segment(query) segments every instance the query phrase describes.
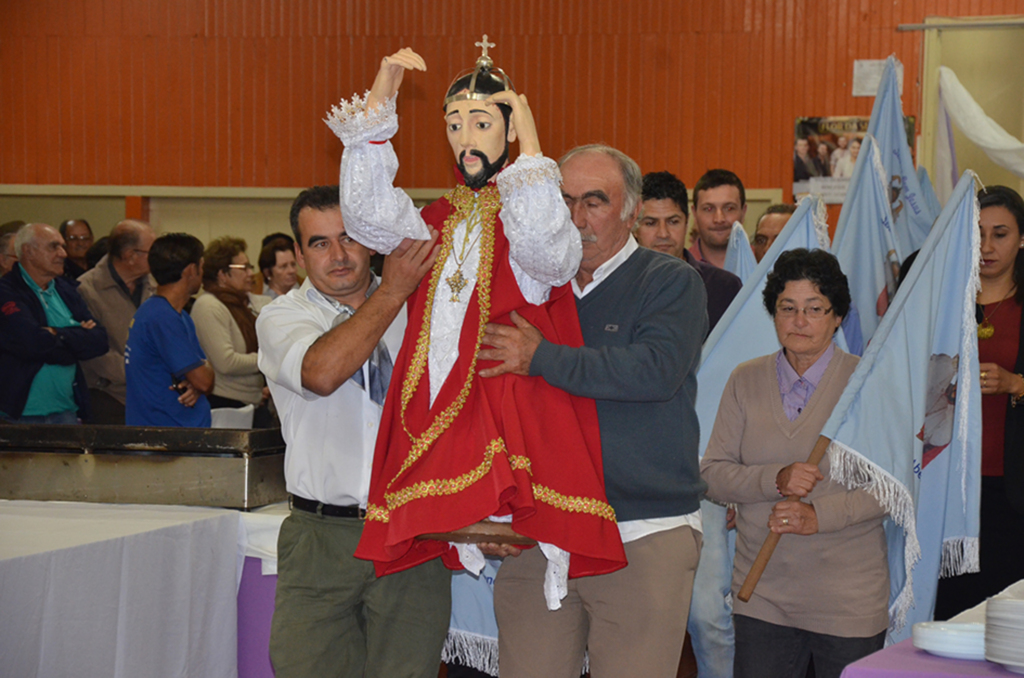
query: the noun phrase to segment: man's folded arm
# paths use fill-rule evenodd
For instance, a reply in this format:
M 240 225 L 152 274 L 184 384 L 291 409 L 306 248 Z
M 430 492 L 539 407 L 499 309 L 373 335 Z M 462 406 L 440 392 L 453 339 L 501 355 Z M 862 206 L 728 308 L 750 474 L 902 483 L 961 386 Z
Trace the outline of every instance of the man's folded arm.
M 194 389 L 200 393 L 205 394 L 212 392 L 215 380 L 215 374 L 213 368 L 209 365 L 208 361 L 204 361 L 202 364 L 189 370 L 183 375 L 183 379 L 191 384 Z

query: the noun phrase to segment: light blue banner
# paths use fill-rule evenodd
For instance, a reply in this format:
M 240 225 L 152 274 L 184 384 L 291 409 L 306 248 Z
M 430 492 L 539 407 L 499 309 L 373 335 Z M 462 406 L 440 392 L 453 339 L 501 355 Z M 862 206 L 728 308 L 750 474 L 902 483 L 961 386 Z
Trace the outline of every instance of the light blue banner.
M 887 527 L 891 584 L 890 641 L 907 638 L 912 624 L 932 617 L 939 571 L 949 574 L 976 571 L 978 564 L 981 423 L 975 303 L 978 286 L 979 243 L 978 212 L 972 175 L 964 174 L 880 324 L 822 433 L 834 441 L 829 450 L 833 480 L 869 491 L 890 512 L 891 520 Z
M 726 256 L 723 268 L 739 277 L 741 281 L 745 282 L 757 266 L 757 262 L 751 247 L 746 231 L 739 222 L 734 222 L 728 243 Z
M 891 55 L 886 62 L 869 123 L 868 133 L 876 139 L 889 186 L 891 210 L 893 215 L 897 240 L 901 251 L 907 256 L 921 247 L 938 215 L 927 201 L 920 185 L 908 143 L 897 75 L 897 59 Z M 861 153 L 857 163 L 862 161 L 865 154 Z
M 905 256 L 895 238 L 887 185 L 878 147 L 871 136 L 865 136 L 842 210 L 833 245 L 833 251 L 848 279 L 852 300 L 858 311 L 862 339 L 865 344 L 870 341 L 895 292 L 901 263 Z

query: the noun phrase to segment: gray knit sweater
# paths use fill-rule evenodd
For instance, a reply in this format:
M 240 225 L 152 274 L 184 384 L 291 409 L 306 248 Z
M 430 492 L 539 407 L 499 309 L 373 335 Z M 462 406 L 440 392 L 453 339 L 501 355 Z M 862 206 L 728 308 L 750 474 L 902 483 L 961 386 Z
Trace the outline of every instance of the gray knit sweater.
M 699 427 L 694 407 L 697 390 L 696 374 L 703 339 L 707 331 L 706 294 L 700 276 L 686 262 L 652 250 L 639 249 L 586 296 L 576 301 L 585 345 L 578 349 L 542 341 L 533 358 L 529 373 L 573 394 L 596 399 L 607 496 L 619 521 L 678 516 L 696 511 L 706 487 L 700 477 L 698 457 Z

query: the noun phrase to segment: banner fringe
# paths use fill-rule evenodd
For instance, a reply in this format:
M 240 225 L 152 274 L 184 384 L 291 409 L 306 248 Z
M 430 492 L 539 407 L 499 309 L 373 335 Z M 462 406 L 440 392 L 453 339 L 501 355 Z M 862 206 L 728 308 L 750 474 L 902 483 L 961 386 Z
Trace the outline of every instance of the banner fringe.
M 980 572 L 980 539 L 972 537 L 955 537 L 943 541 L 942 547 L 940 573 L 938 577 L 943 578 L 957 576 L 963 574 Z
M 813 208 L 813 213 L 812 217 L 816 236 L 820 247 L 829 252 L 831 248 L 831 241 L 829 236 L 827 218 L 827 208 L 823 200 L 821 200 L 819 196 Z M 804 199 L 810 199 L 809 197 Z
M 453 662 L 476 669 L 492 676 L 498 676 L 498 639 L 450 628 L 442 650 L 441 660 L 446 663 Z
M 461 665 L 470 667 L 495 677 L 499 676 L 499 655 L 497 639 L 490 637 L 450 628 L 442 650 L 441 661 L 445 663 L 457 662 Z M 581 675 L 589 673 L 589 653 L 585 652 L 581 671 Z
M 975 311 L 975 301 L 980 290 L 980 257 L 971 257 L 972 263 L 970 277 L 964 296 L 962 309 L 961 345 L 960 368 L 958 372 L 958 393 L 965 394 L 962 398 L 957 396 L 956 411 L 958 430 L 958 442 L 961 448 L 959 464 L 962 504 L 967 507 L 967 468 L 968 438 L 970 434 L 968 400 L 972 393 L 974 375 L 969 366 L 973 365 L 974 354 L 977 350 L 977 321 Z M 971 251 L 980 251 L 980 230 L 977 226 L 980 218 L 980 204 L 976 192 L 973 197 L 971 219 Z M 976 174 L 967 169 L 978 180 Z
M 862 489 L 872 495 L 886 511 L 895 523 L 904 530 L 906 537 L 904 558 L 906 574 L 906 582 L 890 609 L 890 634 L 900 631 L 906 623 L 907 613 L 914 604 L 913 587 L 913 569 L 922 555 L 916 532 L 916 519 L 913 499 L 909 491 L 893 476 L 855 451 L 843 444 L 834 440 L 829 444 L 830 474 L 832 479 L 850 489 Z

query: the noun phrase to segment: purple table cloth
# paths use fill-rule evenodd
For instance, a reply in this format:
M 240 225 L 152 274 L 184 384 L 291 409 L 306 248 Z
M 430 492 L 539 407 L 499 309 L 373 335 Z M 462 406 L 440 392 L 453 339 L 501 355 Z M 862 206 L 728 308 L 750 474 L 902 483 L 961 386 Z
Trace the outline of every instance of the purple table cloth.
M 850 665 L 843 671 L 842 678 L 945 678 L 955 676 L 1007 677 L 1018 676 L 999 665 L 986 661 L 961 660 L 938 657 L 913 647 L 911 638 L 872 654 Z
M 271 623 L 274 607 L 277 575 L 262 576 L 260 558 L 246 557 L 237 599 L 238 619 L 238 678 L 275 678 L 269 655 L 269 643 Z

